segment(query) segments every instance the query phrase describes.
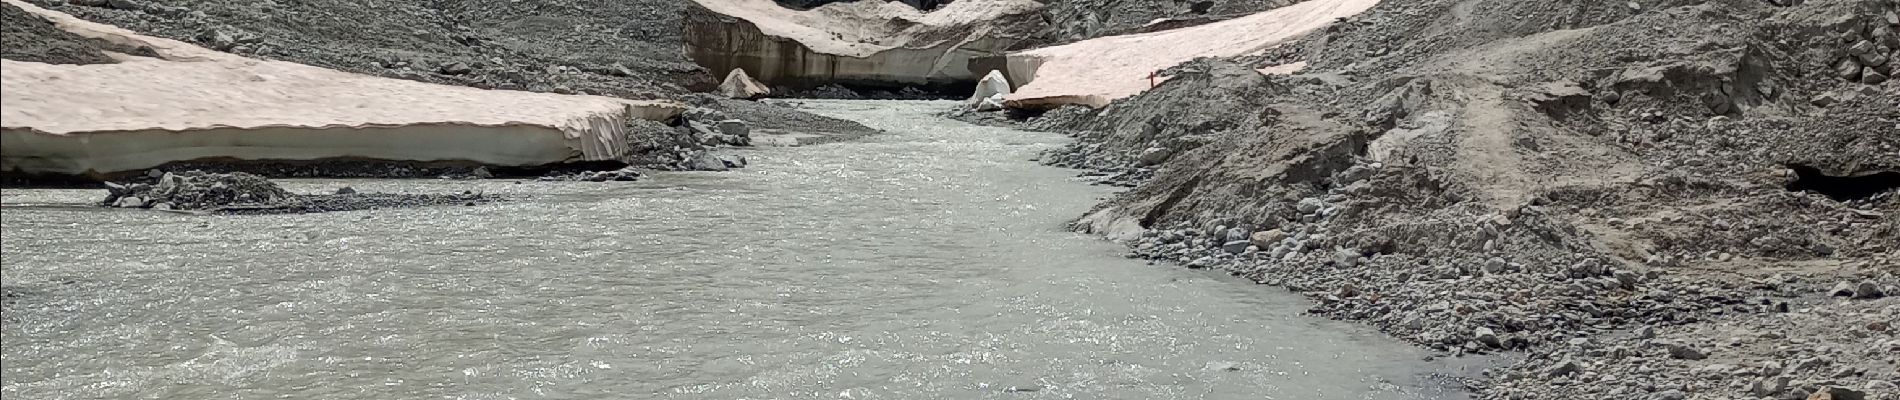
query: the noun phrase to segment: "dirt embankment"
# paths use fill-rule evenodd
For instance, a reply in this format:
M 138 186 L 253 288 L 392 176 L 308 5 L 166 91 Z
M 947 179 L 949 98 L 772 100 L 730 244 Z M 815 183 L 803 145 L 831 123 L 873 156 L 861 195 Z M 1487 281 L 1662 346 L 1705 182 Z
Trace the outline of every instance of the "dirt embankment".
M 1900 312 L 1900 201 L 1893 176 L 1900 163 L 1900 84 L 1890 80 L 1900 20 L 1893 1 L 1808 2 L 1790 6 L 1753 0 L 1611 2 L 1491 0 L 1385 1 L 1372 10 L 1265 55 L 1188 63 L 1158 89 L 1094 110 L 1054 110 L 1033 126 L 1075 132 L 1077 145 L 1045 156 L 1045 162 L 1098 169 L 1108 182 L 1134 186 L 1078 222 L 1078 227 L 1128 242 L 1138 256 L 1227 271 L 1308 294 L 1319 301 L 1315 313 L 1367 322 L 1399 337 L 1452 353 L 1515 351 L 1527 356 L 1480 387 L 1485 398 L 1794 398 L 1825 392 L 1839 398 L 1900 399 L 1900 341 L 1890 323 Z M 1289 77 L 1248 76 L 1241 71 L 1300 60 L 1310 69 Z

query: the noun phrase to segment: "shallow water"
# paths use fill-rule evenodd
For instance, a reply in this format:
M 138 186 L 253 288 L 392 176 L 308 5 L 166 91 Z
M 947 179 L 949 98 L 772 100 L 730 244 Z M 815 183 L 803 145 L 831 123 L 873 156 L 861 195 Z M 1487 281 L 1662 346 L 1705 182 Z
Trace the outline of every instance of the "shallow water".
M 724 173 L 660 173 L 638 183 L 389 180 L 285 181 L 293 192 L 323 192 L 346 184 L 366 192 L 439 192 L 478 190 L 509 195 L 514 201 L 493 205 L 270 216 L 214 217 L 83 207 L 103 190 L 8 190 L 1 192 L 5 286 L 26 293 L 6 310 L 0 395 L 8 399 L 159 398 L 595 399 L 599 398 L 765 399 L 772 398 L 929 399 L 1425 399 L 1465 397 L 1429 376 L 1449 368 L 1420 361 L 1426 354 L 1357 325 L 1304 317 L 1305 299 L 1219 275 L 1127 260 L 1121 247 L 1062 229 L 1108 192 L 1070 179 L 1074 173 L 1025 161 L 1065 140 L 1058 135 L 973 126 L 934 117 L 948 102 L 811 102 L 814 111 L 862 121 L 891 132 L 848 143 L 745 151 L 753 167 Z

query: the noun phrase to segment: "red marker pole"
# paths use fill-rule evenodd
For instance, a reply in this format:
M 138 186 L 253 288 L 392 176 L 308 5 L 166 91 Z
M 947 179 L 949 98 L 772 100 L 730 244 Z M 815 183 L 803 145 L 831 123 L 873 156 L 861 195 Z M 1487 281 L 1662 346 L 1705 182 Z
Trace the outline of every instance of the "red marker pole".
M 1157 82 L 1156 82 L 1158 71 L 1151 71 L 1148 77 L 1149 81 L 1150 79 L 1151 89 L 1157 86 Z

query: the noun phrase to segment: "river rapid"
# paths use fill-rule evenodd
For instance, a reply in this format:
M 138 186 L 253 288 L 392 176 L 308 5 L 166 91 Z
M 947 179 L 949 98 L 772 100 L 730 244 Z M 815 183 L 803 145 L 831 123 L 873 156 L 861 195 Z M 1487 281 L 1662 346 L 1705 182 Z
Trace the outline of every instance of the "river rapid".
M 1301 315 L 1309 303 L 1296 295 L 1221 275 L 1123 258 L 1125 248 L 1063 228 L 1110 192 L 1074 179 L 1074 172 L 1027 161 L 1067 140 L 1060 135 L 970 125 L 933 116 L 954 102 L 810 101 L 801 106 L 818 113 L 858 121 L 889 132 L 839 144 L 742 150 L 752 166 L 728 172 L 665 172 L 631 183 L 404 180 L 284 180 L 291 191 L 317 193 L 347 185 L 364 192 L 442 193 L 475 190 L 508 196 L 512 201 L 489 205 L 266 216 L 199 216 L 91 207 L 104 190 L 7 190 L 0 193 L 4 286 L 18 295 L 6 305 L 0 397 L 11 399 L 636 399 L 1462 399 L 1457 385 L 1435 377 L 1457 368 L 1425 361 L 1428 352 L 1381 336 L 1367 327 Z

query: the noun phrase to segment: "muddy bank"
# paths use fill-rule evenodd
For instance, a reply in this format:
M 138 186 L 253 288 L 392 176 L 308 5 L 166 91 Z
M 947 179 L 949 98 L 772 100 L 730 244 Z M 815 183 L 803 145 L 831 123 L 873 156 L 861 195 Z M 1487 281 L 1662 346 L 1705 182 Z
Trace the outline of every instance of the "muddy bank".
M 1158 89 L 1093 110 L 1059 109 L 1030 121 L 1028 126 L 1070 132 L 1078 142 L 1040 157 L 1046 163 L 1087 169 L 1103 183 L 1132 187 L 1077 221 L 1077 228 L 1127 243 L 1133 257 L 1220 270 L 1294 290 L 1320 302 L 1313 313 L 1368 323 L 1392 335 L 1450 354 L 1510 352 L 1527 356 L 1514 366 L 1492 371 L 1483 398 L 1805 398 L 1819 392 L 1842 398 L 1896 398 L 1893 317 L 1900 274 L 1900 196 L 1884 180 L 1900 161 L 1900 85 L 1877 77 L 1888 73 L 1899 21 L 1891 1 L 1852 1 L 1783 6 L 1752 1 L 1591 3 L 1495 1 L 1389 2 L 1266 55 L 1185 63 Z M 1260 76 L 1257 67 L 1305 61 L 1310 69 L 1292 76 Z

